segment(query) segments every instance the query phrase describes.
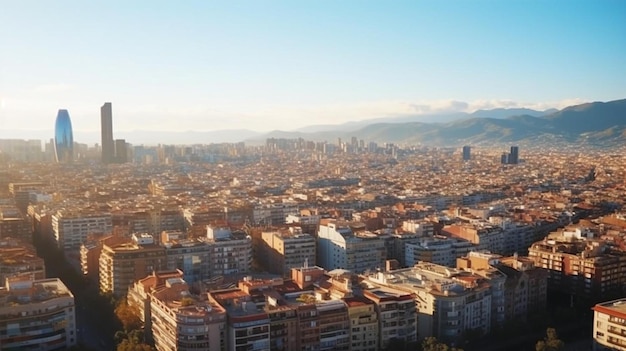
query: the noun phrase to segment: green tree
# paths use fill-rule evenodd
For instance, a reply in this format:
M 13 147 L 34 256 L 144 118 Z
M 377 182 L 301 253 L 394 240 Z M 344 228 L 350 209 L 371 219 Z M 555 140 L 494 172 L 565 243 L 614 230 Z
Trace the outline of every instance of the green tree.
M 546 336 L 544 340 L 540 340 L 536 343 L 535 350 L 538 351 L 560 351 L 564 350 L 565 344 L 562 340 L 559 339 L 555 328 L 547 328 L 546 332 Z
M 447 344 L 440 342 L 434 337 L 428 337 L 423 340 L 422 345 L 422 351 L 463 351 L 462 349 L 448 346 Z

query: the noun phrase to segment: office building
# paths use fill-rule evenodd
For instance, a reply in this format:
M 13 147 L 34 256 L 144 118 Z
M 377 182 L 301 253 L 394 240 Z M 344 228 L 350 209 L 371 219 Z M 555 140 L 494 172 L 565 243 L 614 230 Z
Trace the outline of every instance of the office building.
M 106 102 L 101 108 L 101 134 L 102 156 L 102 163 L 109 164 L 115 162 L 115 147 L 113 138 L 112 115 L 112 106 L 110 102 Z
M 116 139 L 115 142 L 115 162 L 120 163 L 124 163 L 128 162 L 128 154 L 127 156 L 128 150 L 127 145 L 125 139 Z
M 471 147 L 469 146 L 463 146 L 462 157 L 463 157 L 463 161 L 469 161 L 471 158 Z
M 69 163 L 73 161 L 73 148 L 74 144 L 72 126 L 68 111 L 64 109 L 60 109 L 57 115 L 55 125 L 55 137 L 54 141 L 56 161 L 60 163 Z
M 593 307 L 594 313 L 593 333 L 594 343 L 594 350 L 613 350 L 626 351 L 626 298 L 615 300 L 598 304 Z
M 511 146 L 510 150 L 509 163 L 512 164 L 518 164 L 519 162 L 519 147 L 517 146 Z
M 69 349 L 77 344 L 74 297 L 68 288 L 57 278 L 34 280 L 30 277 L 21 276 L 7 279 L 5 287 L 0 288 L 0 350 L 64 350 Z

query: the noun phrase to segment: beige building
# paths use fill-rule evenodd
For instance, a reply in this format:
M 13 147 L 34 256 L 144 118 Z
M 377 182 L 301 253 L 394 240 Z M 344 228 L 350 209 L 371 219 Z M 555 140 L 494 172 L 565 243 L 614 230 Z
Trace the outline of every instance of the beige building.
M 612 244 L 599 239 L 587 238 L 583 230 L 576 228 L 571 229 L 567 228 L 563 231 L 552 233 L 543 240 L 533 243 L 529 250 L 529 256 L 534 262 L 536 266 L 547 269 L 549 273 L 548 282 L 550 289 L 556 290 L 581 296 L 592 297 L 607 296 L 607 294 L 623 294 L 623 286 L 626 281 L 626 276 L 622 273 L 626 272 L 626 255 L 620 250 L 614 248 Z
M 261 259 L 262 263 L 270 273 L 279 274 L 285 276 L 290 276 L 292 268 L 298 268 L 303 266 L 305 262 L 310 265 L 316 265 L 316 242 L 314 237 L 308 234 L 303 234 L 300 228 L 292 227 L 286 230 L 266 232 L 262 232 L 263 246 L 261 252 Z
M 74 296 L 58 278 L 33 280 L 28 277 L 17 277 L 7 279 L 6 286 L 0 289 L 0 350 L 53 350 L 66 349 L 76 345 L 77 341 L 75 315 L 75 307 Z
M 417 312 L 415 299 L 415 295 L 408 292 L 388 287 L 376 287 L 376 288 L 365 290 L 363 294 L 365 297 L 375 303 L 378 316 L 379 329 L 378 342 L 380 349 L 386 349 L 392 339 L 402 340 L 406 343 L 417 341 Z
M 165 248 L 155 245 L 150 235 L 144 234 L 134 234 L 131 241 L 111 245 L 103 244 L 102 251 L 99 258 L 99 284 L 101 292 L 111 292 L 118 297 L 126 294 L 129 287 L 133 282 L 165 268 Z
M 620 299 L 598 304 L 593 308 L 594 312 L 594 325 L 593 329 L 594 345 L 594 350 L 615 350 L 626 351 L 626 298 Z
M 355 351 L 375 351 L 379 350 L 378 343 L 379 328 L 378 317 L 374 302 L 364 297 L 352 297 L 344 299 L 348 307 L 348 311 L 350 322 L 350 350 Z
M 269 350 L 270 346 L 270 320 L 268 315 L 264 310 L 259 308 L 255 302 L 249 294 L 239 289 L 229 289 L 225 290 L 218 290 L 209 292 L 209 300 L 213 303 L 218 304 L 224 308 L 228 316 L 227 333 L 227 345 L 229 351 L 249 350 L 254 351 Z
M 190 294 L 188 285 L 180 278 L 170 278 L 165 281 L 165 285 L 157 289 L 150 295 L 151 329 L 156 349 L 160 351 L 180 350 L 219 351 L 227 350 L 226 328 L 227 322 L 226 312 L 219 304 Z

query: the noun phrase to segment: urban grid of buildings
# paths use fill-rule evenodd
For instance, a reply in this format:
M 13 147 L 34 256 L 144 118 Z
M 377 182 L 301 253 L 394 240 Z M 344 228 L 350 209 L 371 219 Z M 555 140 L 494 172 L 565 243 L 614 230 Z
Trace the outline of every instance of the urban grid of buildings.
M 104 293 L 125 298 L 139 314 L 147 334 L 158 350 L 378 350 L 391 348 L 399 342 L 410 345 L 431 336 L 448 343 L 461 344 L 469 332 L 486 335 L 514 319 L 523 321 L 546 308 L 548 291 L 605 302 L 595 305 L 594 337 L 597 346 L 626 351 L 626 299 L 618 299 L 626 293 L 626 216 L 619 211 L 626 196 L 625 152 L 603 153 L 592 150 L 547 150 L 529 154 L 516 145 L 503 155 L 501 149 L 484 147 L 440 148 L 379 144 L 354 138 L 347 142 L 315 142 L 302 139 L 268 139 L 264 145 L 233 144 L 134 146 L 113 138 L 111 103 L 101 107 L 102 145 L 94 149 L 73 142 L 68 112 L 60 109 L 54 139 L 43 151 L 31 141 L 0 140 L 0 162 L 7 165 L 0 170 L 0 263 L 0 349 L 62 349 L 78 344 L 74 296 L 58 278 L 46 278 L 46 266 L 31 244 L 33 234 L 57 246 L 69 262 Z

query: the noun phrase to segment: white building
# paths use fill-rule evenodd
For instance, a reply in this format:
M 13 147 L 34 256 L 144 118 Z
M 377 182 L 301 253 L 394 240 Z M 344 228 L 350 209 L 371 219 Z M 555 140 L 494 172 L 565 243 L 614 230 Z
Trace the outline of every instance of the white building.
M 594 340 L 594 350 L 615 350 L 626 351 L 626 298 L 615 300 L 598 304 L 593 308 L 594 312 L 593 334 Z
M 102 235 L 112 233 L 112 218 L 110 213 L 92 212 L 76 212 L 60 210 L 51 217 L 54 237 L 59 248 L 65 251 L 74 251 L 78 252 L 82 243 L 86 240 L 89 235 Z
M 347 224 L 339 223 L 335 221 L 329 221 L 328 223 L 320 225 L 318 232 L 318 264 L 327 270 L 340 269 L 345 269 L 355 273 L 361 273 L 367 270 L 373 270 L 384 267 L 387 253 L 384 240 L 376 234 L 364 231 L 355 233 Z

